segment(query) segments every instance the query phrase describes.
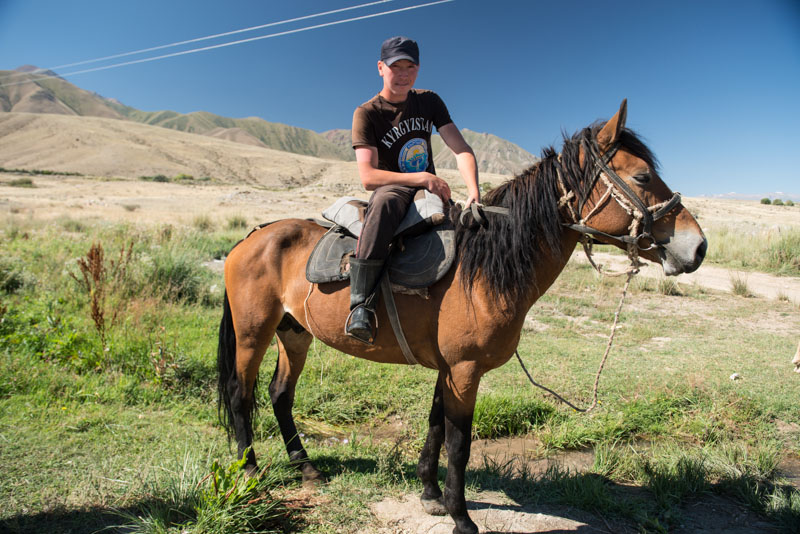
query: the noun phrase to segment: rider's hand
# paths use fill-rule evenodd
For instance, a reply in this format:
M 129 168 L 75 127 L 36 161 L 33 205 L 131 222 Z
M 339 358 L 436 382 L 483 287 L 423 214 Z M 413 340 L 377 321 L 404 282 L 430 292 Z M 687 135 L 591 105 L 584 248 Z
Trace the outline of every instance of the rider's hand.
M 439 196 L 444 203 L 448 202 L 451 197 L 451 192 L 449 186 L 446 181 L 430 173 L 426 173 L 424 187 L 430 192 Z
M 471 194 L 469 195 L 465 203 L 464 208 L 465 209 L 469 208 L 471 204 L 476 203 L 474 204 L 479 204 L 480 202 L 480 192 L 475 192 L 477 193 Z

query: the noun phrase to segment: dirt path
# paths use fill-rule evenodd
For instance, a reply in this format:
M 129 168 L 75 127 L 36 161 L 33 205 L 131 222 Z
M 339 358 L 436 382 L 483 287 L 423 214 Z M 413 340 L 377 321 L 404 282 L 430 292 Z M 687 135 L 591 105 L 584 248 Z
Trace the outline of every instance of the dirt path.
M 519 505 L 500 492 L 482 492 L 466 502 L 470 516 L 484 534 L 583 533 L 632 533 L 640 531 L 633 525 L 608 519 L 577 510 L 573 507 L 544 505 Z M 755 514 L 725 498 L 710 494 L 681 507 L 682 523 L 674 532 L 690 534 L 720 533 L 735 534 L 770 533 L 777 532 L 775 526 L 762 520 Z M 371 505 L 370 509 L 380 526 L 367 526 L 356 534 L 451 534 L 454 524 L 449 516 L 440 517 L 427 515 L 420 505 L 418 496 L 409 494 L 399 498 L 388 498 Z
M 800 305 L 800 278 L 794 277 L 781 277 L 763 273 L 739 271 L 703 264 L 695 273 L 677 275 L 675 279 L 679 284 L 695 285 L 714 290 L 732 292 L 732 281 L 738 278 L 746 283 L 753 296 L 776 300 L 780 298 L 787 298 L 796 305 Z M 595 252 L 593 256 L 596 263 L 612 271 L 621 271 L 629 265 L 627 258 L 623 256 L 601 252 Z M 664 278 L 663 272 L 660 266 L 647 262 L 639 274 L 649 278 Z M 588 263 L 583 251 L 575 251 L 571 261 Z
M 500 493 L 492 492 L 483 492 L 477 498 L 467 501 L 470 517 L 476 522 L 482 533 L 584 532 L 609 532 L 608 527 L 598 518 L 587 517 L 583 514 L 568 510 L 564 507 L 520 506 Z M 370 510 L 379 520 L 382 526 L 378 528 L 367 527 L 357 534 L 450 534 L 454 526 L 453 520 L 448 516 L 433 516 L 425 514 L 417 495 L 406 495 L 399 499 L 389 498 L 371 505 Z

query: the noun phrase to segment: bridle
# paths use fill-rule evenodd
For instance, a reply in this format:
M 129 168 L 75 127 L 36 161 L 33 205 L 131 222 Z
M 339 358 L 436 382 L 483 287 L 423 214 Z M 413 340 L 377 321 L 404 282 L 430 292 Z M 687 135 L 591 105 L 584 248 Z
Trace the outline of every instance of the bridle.
M 602 237 L 625 243 L 634 270 L 639 268 L 638 251 L 646 251 L 664 245 L 667 241 L 658 241 L 652 234 L 653 223 L 666 215 L 681 203 L 681 195 L 677 191 L 667 201 L 648 207 L 633 190 L 608 164 L 621 146 L 618 141 L 614 143 L 602 154 L 596 140 L 591 137 L 587 144 L 589 157 L 594 168 L 588 190 L 592 191 L 600 179 L 607 187 L 606 191 L 586 216 L 581 217 L 587 198 L 578 198 L 577 209 L 573 208 L 573 202 L 576 198 L 574 191 L 568 191 L 561 172 L 561 154 L 556 165 L 560 193 L 559 208 L 566 208 L 572 220 L 562 225 L 580 233 L 583 246 L 591 263 L 591 236 Z M 589 219 L 597 213 L 611 196 L 632 218 L 627 235 L 612 235 L 588 226 Z
M 681 193 L 675 192 L 669 200 L 648 207 L 631 187 L 608 164 L 621 146 L 617 140 L 602 154 L 596 139 L 591 137 L 586 144 L 589 160 L 589 165 L 593 166 L 592 178 L 587 191 L 592 191 L 600 179 L 607 187 L 606 191 L 586 216 L 581 217 L 588 198 L 579 198 L 574 191 L 568 189 L 562 175 L 562 155 L 559 154 L 555 166 L 558 179 L 557 183 L 561 196 L 558 202 L 559 209 L 566 209 L 571 220 L 561 224 L 581 234 L 581 242 L 588 259 L 594 268 L 603 274 L 616 274 L 620 275 L 639 271 L 639 251 L 647 251 L 663 246 L 668 241 L 659 241 L 651 234 L 654 222 L 664 217 L 681 203 Z M 632 264 L 630 270 L 622 273 L 605 273 L 593 262 L 591 254 L 592 237 L 601 237 L 617 241 L 625 245 Z M 599 211 L 609 197 L 613 198 L 631 217 L 627 235 L 613 235 L 599 230 L 588 225 L 588 221 Z M 510 209 L 496 206 L 488 206 L 474 203 L 468 208 L 463 210 L 460 217 L 461 224 L 466 224 L 466 218 L 469 214 L 477 224 L 484 225 L 488 222 L 482 213 L 489 212 L 508 215 Z M 577 207 L 573 205 L 577 198 Z

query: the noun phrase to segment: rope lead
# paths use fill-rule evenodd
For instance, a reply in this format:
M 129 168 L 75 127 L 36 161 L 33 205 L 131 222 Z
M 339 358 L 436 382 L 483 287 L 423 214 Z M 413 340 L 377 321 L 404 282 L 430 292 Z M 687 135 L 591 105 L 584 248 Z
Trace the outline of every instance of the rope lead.
M 614 319 L 610 334 L 605 351 L 596 374 L 593 389 L 593 400 L 591 405 L 587 408 L 579 408 L 554 391 L 538 383 L 534 380 L 524 364 L 517 349 L 515 354 L 523 370 L 527 376 L 531 384 L 549 393 L 578 412 L 587 413 L 594 409 L 599 402 L 598 398 L 599 380 L 610 352 L 615 334 L 620 313 L 631 281 L 636 272 L 632 270 L 627 272 L 627 279 L 623 289 L 622 294 L 614 315 Z

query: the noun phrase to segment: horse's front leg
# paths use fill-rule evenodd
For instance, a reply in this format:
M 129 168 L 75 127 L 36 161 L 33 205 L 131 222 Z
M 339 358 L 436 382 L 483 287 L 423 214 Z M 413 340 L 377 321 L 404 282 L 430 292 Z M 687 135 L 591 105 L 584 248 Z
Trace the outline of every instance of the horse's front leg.
M 433 515 L 444 515 L 448 513 L 444 503 L 442 493 L 438 483 L 438 472 L 440 452 L 445 438 L 445 423 L 443 397 L 443 386 L 444 374 L 440 372 L 436 384 L 431 411 L 429 417 L 429 428 L 425 443 L 421 452 L 417 473 L 423 484 L 423 491 L 421 497 L 422 506 L 426 513 Z
M 445 443 L 448 455 L 448 466 L 445 487 L 444 501 L 448 512 L 456 523 L 453 534 L 477 534 L 480 530 L 468 515 L 464 493 L 465 489 L 465 471 L 469 459 L 471 443 L 471 426 L 481 373 L 472 362 L 464 362 L 455 366 L 444 376 L 443 391 L 445 430 Z

